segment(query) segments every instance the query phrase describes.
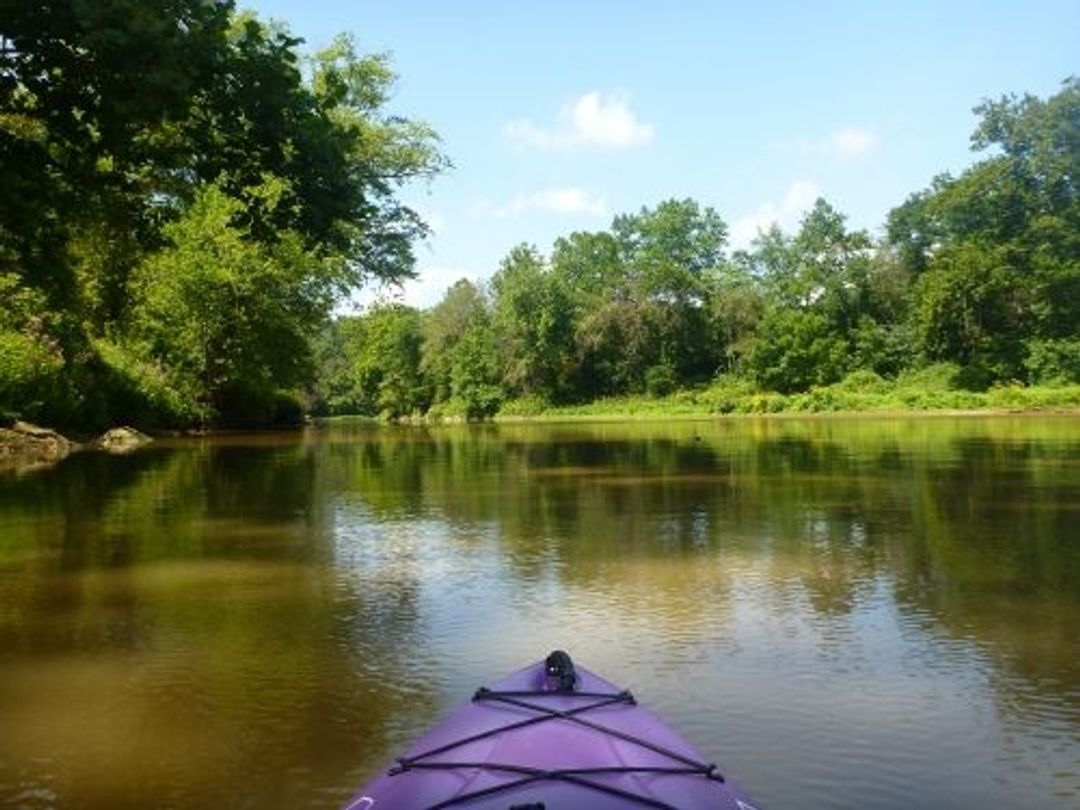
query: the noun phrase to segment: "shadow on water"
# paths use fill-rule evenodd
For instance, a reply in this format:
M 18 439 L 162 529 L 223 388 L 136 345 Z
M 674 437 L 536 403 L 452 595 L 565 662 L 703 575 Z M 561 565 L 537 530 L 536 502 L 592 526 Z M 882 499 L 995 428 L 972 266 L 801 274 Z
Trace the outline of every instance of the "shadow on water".
M 768 804 L 808 807 L 901 807 L 910 804 L 913 779 L 937 807 L 988 801 L 1050 807 L 1080 795 L 1080 671 L 1076 616 L 1080 614 L 1080 419 L 1060 418 L 741 420 L 691 422 L 391 427 L 337 421 L 300 434 L 176 441 L 123 457 L 84 453 L 34 475 L 0 477 L 0 713 L 8 730 L 0 739 L 0 806 L 333 806 L 451 704 L 486 679 L 563 645 L 579 651 L 592 666 L 627 682 Z
M 416 582 L 344 575 L 333 567 L 333 540 L 320 499 L 313 449 L 292 439 L 269 446 L 209 442 L 115 457 L 82 453 L 48 474 L 0 483 L 0 711 L 6 729 L 0 741 L 0 802 L 20 806 L 327 806 L 343 796 L 348 777 L 354 782 L 381 763 L 384 750 L 400 740 L 399 719 L 432 702 L 422 689 L 401 677 L 400 659 L 416 669 Z

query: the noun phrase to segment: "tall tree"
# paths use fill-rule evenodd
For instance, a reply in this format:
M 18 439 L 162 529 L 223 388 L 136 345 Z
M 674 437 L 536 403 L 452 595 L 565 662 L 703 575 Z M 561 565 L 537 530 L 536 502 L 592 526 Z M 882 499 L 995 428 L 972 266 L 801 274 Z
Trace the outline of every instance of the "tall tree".
M 310 346 L 332 299 L 333 264 L 319 261 L 303 250 L 302 239 L 294 232 L 282 232 L 272 247 L 250 239 L 248 229 L 234 224 L 245 205 L 213 185 L 201 191 L 182 217 L 164 228 L 167 246 L 139 265 L 134 282 L 136 303 L 130 328 L 132 342 L 143 356 L 161 363 L 172 381 L 189 398 L 197 403 L 203 419 L 252 420 L 243 413 L 255 403 L 271 401 L 276 390 L 304 387 L 312 371 Z
M 872 255 L 870 238 L 864 231 L 848 231 L 843 215 L 821 198 L 801 220 L 799 231 L 791 238 L 774 228 L 759 237 L 756 254 L 750 259 L 769 292 L 769 303 L 750 351 L 749 363 L 760 385 L 784 392 L 804 390 L 810 386 L 835 382 L 853 367 L 858 329 L 868 312 L 868 281 Z
M 537 395 L 549 399 L 557 399 L 563 395 L 572 349 L 571 309 L 569 299 L 559 277 L 552 273 L 536 249 L 528 245 L 519 245 L 512 249 L 502 262 L 491 282 L 493 301 L 493 327 L 505 348 L 504 379 L 508 391 L 519 396 Z
M 440 303 L 424 314 L 422 323 L 423 343 L 421 363 L 421 371 L 429 381 L 435 401 L 444 403 L 455 395 L 453 380 L 456 356 L 463 350 L 462 343 L 471 331 L 482 326 L 486 328 L 488 318 L 487 303 L 480 289 L 467 279 L 461 279 L 448 290 Z
M 914 326 L 919 345 L 926 358 L 950 360 L 972 367 L 971 383 L 984 385 L 999 379 L 1020 379 L 1037 373 L 1026 362 L 1034 352 L 1044 358 L 1060 355 L 1067 367 L 1080 367 L 1080 356 L 1068 359 L 1077 352 L 1077 326 L 1080 322 L 1080 194 L 1076 185 L 1080 164 L 1080 80 L 1068 79 L 1060 92 L 1048 99 L 1008 96 L 976 106 L 980 122 L 972 138 L 973 149 L 992 153 L 956 178 L 943 174 L 929 188 L 911 197 L 889 215 L 889 239 L 912 272 L 921 277 Z M 1039 362 L 1040 375 L 1052 373 Z
M 91 368 L 108 377 L 108 364 L 99 362 L 121 343 L 139 334 L 139 348 L 174 369 L 186 346 L 169 344 L 167 329 L 148 341 L 150 312 L 170 318 L 159 306 L 168 283 L 148 280 L 180 255 L 191 234 L 169 229 L 171 222 L 206 220 L 207 188 L 230 202 L 228 224 L 255 257 L 272 256 L 301 273 L 308 301 L 322 301 L 315 323 L 328 313 L 330 303 L 370 279 L 394 280 L 412 274 L 412 243 L 426 228 L 397 195 L 404 182 L 431 177 L 447 165 L 431 128 L 387 111 L 394 80 L 386 55 L 360 55 L 351 39 L 343 36 L 308 60 L 299 55 L 299 40 L 281 26 L 264 24 L 249 13 L 235 14 L 231 0 L 99 0 L 57 0 L 45 4 L 7 3 L 0 19 L 0 167 L 6 193 L 0 203 L 0 271 L 16 279 L 18 289 L 41 292 L 46 309 L 58 316 L 45 322 L 73 380 Z M 222 274 L 250 275 L 249 294 L 274 295 L 260 280 L 264 268 L 222 266 Z M 243 367 L 253 390 L 261 390 L 265 362 Z M 307 367 L 305 350 L 297 350 L 297 366 Z M 276 350 L 293 351 L 291 341 L 278 341 Z M 83 379 L 77 385 L 103 388 L 102 382 Z M 220 230 L 206 236 L 209 253 Z M 9 327 L 25 335 L 29 322 Z M 218 396 L 214 410 L 223 414 L 224 401 Z M 102 339 L 112 347 L 98 357 Z M 281 259 L 300 252 L 304 260 Z
M 644 208 L 638 213 L 615 217 L 612 227 L 630 288 L 629 295 L 649 327 L 646 331 L 653 346 L 643 371 L 653 381 L 648 387 L 656 390 L 707 378 L 716 371 L 718 352 L 706 313 L 707 272 L 722 264 L 727 235 L 726 225 L 716 212 L 689 199 L 679 200 L 662 201 L 655 209 Z

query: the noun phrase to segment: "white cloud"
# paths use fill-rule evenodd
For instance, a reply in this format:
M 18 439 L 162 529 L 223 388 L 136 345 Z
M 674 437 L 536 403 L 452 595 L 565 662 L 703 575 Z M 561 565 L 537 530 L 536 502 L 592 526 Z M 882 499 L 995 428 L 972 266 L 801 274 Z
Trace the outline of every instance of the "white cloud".
M 596 216 L 606 214 L 608 205 L 604 199 L 580 188 L 571 187 L 546 189 L 527 194 L 518 195 L 505 205 L 493 207 L 489 205 L 485 206 L 496 218 L 503 219 L 516 218 L 530 213 L 539 212 L 563 215 L 573 215 L 580 214 Z
M 844 127 L 832 133 L 829 140 L 831 151 L 840 157 L 846 159 L 855 159 L 869 154 L 877 148 L 878 139 L 875 134 L 867 130 L 854 127 Z
M 645 145 L 653 140 L 655 133 L 653 125 L 641 122 L 630 108 L 628 94 L 622 91 L 606 97 L 596 90 L 585 94 L 560 110 L 556 125 L 551 128 L 542 128 L 529 119 L 520 119 L 507 123 L 503 129 L 504 135 L 521 144 L 543 150 L 571 149 L 582 147 L 591 147 L 612 149 L 631 148 Z
M 821 195 L 820 189 L 811 181 L 801 180 L 796 180 L 788 187 L 781 205 L 781 213 L 788 217 L 798 217 L 808 210 Z
M 735 221 L 730 232 L 730 242 L 733 248 L 746 249 L 760 233 L 769 229 L 774 223 L 784 230 L 791 230 L 806 211 L 810 209 L 820 194 L 820 190 L 813 182 L 805 180 L 796 180 L 786 189 L 781 203 L 763 202 L 754 212 Z
M 352 314 L 377 304 L 400 303 L 419 308 L 430 308 L 440 302 L 448 289 L 461 279 L 467 279 L 475 283 L 481 279 L 481 273 L 462 267 L 431 264 L 419 266 L 417 278 L 397 283 L 379 284 L 375 283 L 369 284 L 353 295 L 348 303 L 337 310 L 336 315 Z
M 854 126 L 844 126 L 824 137 L 815 139 L 809 138 L 797 138 L 785 140 L 775 140 L 770 143 L 770 147 L 781 152 L 792 153 L 802 156 L 831 157 L 846 161 L 851 161 L 866 157 L 875 152 L 880 143 L 879 137 L 873 132 L 867 129 Z

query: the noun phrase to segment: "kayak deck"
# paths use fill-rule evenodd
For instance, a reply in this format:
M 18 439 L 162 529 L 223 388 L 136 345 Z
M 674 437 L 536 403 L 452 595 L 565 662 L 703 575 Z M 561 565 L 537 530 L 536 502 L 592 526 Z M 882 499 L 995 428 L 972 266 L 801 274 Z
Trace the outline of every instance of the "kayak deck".
M 471 703 L 457 710 L 415 742 L 390 770 L 373 780 L 346 810 L 386 807 L 417 808 L 548 808 L 625 808 L 629 807 L 754 809 L 743 796 L 682 737 L 651 713 L 637 705 L 632 695 L 583 668 L 573 668 L 572 685 L 554 683 L 549 668 L 541 661 L 476 692 Z

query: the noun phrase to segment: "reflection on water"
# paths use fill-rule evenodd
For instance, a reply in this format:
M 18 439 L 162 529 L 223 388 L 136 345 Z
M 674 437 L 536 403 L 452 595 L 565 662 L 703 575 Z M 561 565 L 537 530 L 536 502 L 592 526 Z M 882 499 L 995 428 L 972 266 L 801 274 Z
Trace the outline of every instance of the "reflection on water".
M 776 807 L 1065 806 L 1080 801 L 1080 418 L 1059 417 L 891 420 L 786 420 L 382 428 L 339 422 L 295 435 L 237 436 L 159 444 L 131 456 L 75 455 L 55 469 L 0 477 L 0 807 L 333 807 L 445 710 L 485 681 L 563 646 L 590 667 L 632 688 L 765 803 Z

